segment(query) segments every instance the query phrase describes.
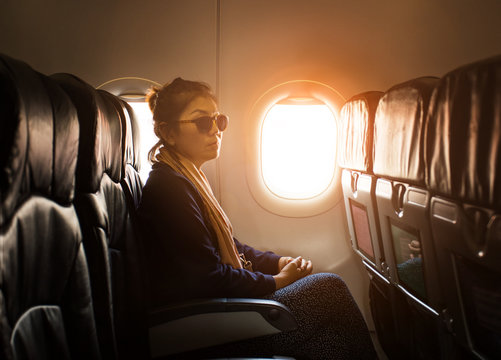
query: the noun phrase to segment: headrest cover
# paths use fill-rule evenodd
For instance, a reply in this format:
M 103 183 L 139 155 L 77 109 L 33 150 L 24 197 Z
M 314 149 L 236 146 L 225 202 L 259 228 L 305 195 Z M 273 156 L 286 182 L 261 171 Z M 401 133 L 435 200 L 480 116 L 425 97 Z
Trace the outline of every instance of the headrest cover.
M 99 93 L 114 105 L 122 123 L 122 129 L 124 129 L 122 136 L 122 153 L 123 151 L 122 179 L 125 175 L 125 165 L 128 164 L 134 167 L 138 172 L 139 168 L 139 130 L 133 110 L 127 102 L 112 94 L 104 90 L 98 90 Z
M 424 186 L 425 179 L 424 146 L 424 135 L 426 116 L 432 91 L 439 79 L 434 77 L 421 77 L 395 86 L 389 89 L 379 101 L 375 119 L 374 134 L 374 159 L 373 170 L 375 175 Z
M 428 165 L 427 184 L 432 190 L 440 194 L 467 202 L 494 208 L 501 209 L 501 55 L 459 68 L 445 75 L 441 80 L 432 98 L 426 135 L 427 150 L 426 157 Z
M 0 190 L 2 205 L 0 224 L 11 217 L 17 206 L 33 193 L 45 196 L 61 203 L 70 203 L 73 198 L 75 161 L 76 148 L 78 143 L 78 130 L 76 112 L 68 98 L 60 88 L 46 77 L 24 63 L 0 54 L 0 93 L 2 100 L 0 107 L 1 128 L 0 135 Z M 59 169 L 60 162 L 65 164 L 64 169 Z
M 93 193 L 99 190 L 102 176 L 105 172 L 114 182 L 119 182 L 122 175 L 122 126 L 120 116 L 114 104 L 105 96 L 80 79 L 70 74 L 57 74 L 50 76 L 67 92 L 77 109 L 80 128 L 80 141 L 76 173 L 76 191 Z
M 338 162 L 340 167 L 372 173 L 372 158 L 374 118 L 379 100 L 383 93 L 375 91 L 370 91 L 354 96 L 345 103 L 341 110 L 340 120 L 339 145 Z

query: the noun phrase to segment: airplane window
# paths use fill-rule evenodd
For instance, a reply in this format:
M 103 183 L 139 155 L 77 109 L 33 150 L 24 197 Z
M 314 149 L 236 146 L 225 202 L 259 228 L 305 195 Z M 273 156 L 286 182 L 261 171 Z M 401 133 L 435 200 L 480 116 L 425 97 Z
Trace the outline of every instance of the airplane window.
M 289 199 L 308 199 L 319 195 L 328 188 L 335 174 L 336 139 L 335 118 L 329 108 L 324 104 L 313 99 L 289 99 L 288 101 L 276 103 L 269 111 L 264 119 L 262 129 L 261 148 L 262 174 L 264 182 L 271 192 L 278 196 Z
M 266 210 L 281 216 L 294 217 L 306 217 L 318 215 L 330 209 L 343 199 L 340 184 L 340 169 L 337 165 L 336 157 L 337 145 L 337 129 L 336 118 L 345 100 L 334 88 L 316 81 L 306 80 L 292 80 L 274 86 L 260 96 L 255 102 L 247 116 L 246 127 L 246 167 L 247 183 L 255 201 Z
M 147 103 L 145 102 L 129 102 L 134 111 L 140 126 L 140 160 L 141 168 L 139 174 L 143 183 L 145 184 L 151 169 L 151 165 L 148 160 L 148 153 L 158 140 L 153 131 L 153 125 L 152 114 Z

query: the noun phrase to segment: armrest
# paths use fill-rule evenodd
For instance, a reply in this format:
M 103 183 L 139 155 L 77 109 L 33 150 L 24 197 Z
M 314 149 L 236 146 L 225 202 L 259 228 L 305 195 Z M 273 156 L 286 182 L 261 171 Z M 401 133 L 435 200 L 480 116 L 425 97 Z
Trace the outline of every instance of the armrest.
M 204 299 L 174 304 L 153 310 L 150 314 L 149 321 L 149 330 L 150 350 L 152 357 L 158 357 L 251 338 L 293 330 L 297 328 L 297 323 L 287 307 L 280 303 L 272 300 L 239 298 L 219 298 L 215 299 Z

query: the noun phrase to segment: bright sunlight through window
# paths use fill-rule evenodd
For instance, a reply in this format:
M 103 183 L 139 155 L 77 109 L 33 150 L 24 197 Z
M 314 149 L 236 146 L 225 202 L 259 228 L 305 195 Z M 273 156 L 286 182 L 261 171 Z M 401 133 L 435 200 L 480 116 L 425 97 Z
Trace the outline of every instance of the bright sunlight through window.
M 148 153 L 158 140 L 153 131 L 153 122 L 152 115 L 147 102 L 129 102 L 135 113 L 140 129 L 140 160 L 141 168 L 139 174 L 144 184 L 148 178 L 151 166 L 148 160 Z
M 297 104 L 278 103 L 271 108 L 265 117 L 262 128 L 261 147 L 262 175 L 266 186 L 277 196 L 290 199 L 308 199 L 318 196 L 328 188 L 334 176 L 335 169 L 336 141 L 335 119 L 331 111 L 325 104 L 319 103 L 305 105 Z

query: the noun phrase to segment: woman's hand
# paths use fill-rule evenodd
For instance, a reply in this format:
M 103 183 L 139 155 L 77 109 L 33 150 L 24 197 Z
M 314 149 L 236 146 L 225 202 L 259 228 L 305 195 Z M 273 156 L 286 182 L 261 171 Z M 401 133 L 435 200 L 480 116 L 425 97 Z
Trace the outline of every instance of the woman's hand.
M 301 257 L 298 257 L 295 259 L 288 257 L 282 257 L 279 261 L 279 266 L 280 270 L 279 274 L 275 275 L 274 277 L 276 285 L 276 290 L 280 289 L 312 273 L 312 265 L 311 261 L 307 261 Z
M 288 264 L 295 259 L 291 257 L 281 257 L 278 262 L 278 273 Z
M 291 257 L 281 257 L 278 262 L 278 272 L 282 271 L 283 268 L 292 261 L 296 260 L 295 259 Z M 308 263 L 309 262 L 311 266 L 311 261 L 307 261 L 301 257 L 298 258 L 301 258 L 301 266 L 300 266 L 303 270 L 307 267 Z

